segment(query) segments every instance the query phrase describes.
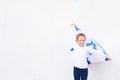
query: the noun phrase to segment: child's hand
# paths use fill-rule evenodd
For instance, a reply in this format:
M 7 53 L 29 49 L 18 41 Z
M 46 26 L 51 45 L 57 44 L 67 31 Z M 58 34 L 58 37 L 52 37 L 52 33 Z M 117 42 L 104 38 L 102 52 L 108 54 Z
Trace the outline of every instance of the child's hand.
M 75 23 L 72 23 L 71 26 L 74 27 L 75 27 Z
M 109 56 L 105 57 L 109 60 L 107 61 L 111 61 L 111 58 Z

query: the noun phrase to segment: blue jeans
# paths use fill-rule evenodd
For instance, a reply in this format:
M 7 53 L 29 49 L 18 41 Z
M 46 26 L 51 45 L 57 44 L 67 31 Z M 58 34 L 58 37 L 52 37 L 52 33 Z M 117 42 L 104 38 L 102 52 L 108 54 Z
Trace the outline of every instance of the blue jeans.
M 74 67 L 74 72 L 73 70 L 74 76 L 74 80 L 87 80 L 88 72 L 88 68 L 84 69 L 80 69 L 76 67 Z

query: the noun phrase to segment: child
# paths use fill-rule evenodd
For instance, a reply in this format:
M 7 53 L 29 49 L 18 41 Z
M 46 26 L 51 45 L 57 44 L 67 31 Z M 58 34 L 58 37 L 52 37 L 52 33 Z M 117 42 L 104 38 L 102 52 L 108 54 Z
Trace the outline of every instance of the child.
M 88 53 L 99 54 L 101 54 L 101 56 L 105 56 L 108 60 L 111 60 L 110 57 L 99 51 L 91 48 L 90 47 L 86 47 L 85 45 L 86 39 L 86 37 L 84 33 L 79 33 L 78 35 L 77 33 L 76 39 L 76 43 L 78 44 L 75 45 L 74 52 L 72 55 L 73 58 L 74 68 L 73 72 L 74 76 L 74 80 L 81 80 L 79 79 L 83 80 L 87 80 L 88 72 L 88 64 L 86 58 Z M 73 23 L 72 26 L 75 26 Z

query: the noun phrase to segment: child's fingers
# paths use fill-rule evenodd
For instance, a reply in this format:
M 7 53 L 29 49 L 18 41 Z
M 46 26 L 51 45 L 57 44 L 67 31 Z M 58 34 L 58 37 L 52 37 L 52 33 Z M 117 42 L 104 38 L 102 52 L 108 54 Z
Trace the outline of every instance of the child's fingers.
M 72 23 L 71 26 L 74 27 L 75 27 L 75 23 Z
M 107 58 L 110 62 L 111 60 L 111 59 L 108 55 Z

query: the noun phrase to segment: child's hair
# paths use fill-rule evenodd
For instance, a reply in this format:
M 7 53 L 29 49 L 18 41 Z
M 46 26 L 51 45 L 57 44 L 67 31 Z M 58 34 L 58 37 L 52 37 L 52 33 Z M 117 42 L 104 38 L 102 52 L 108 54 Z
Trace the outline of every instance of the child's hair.
M 86 40 L 86 37 L 84 33 L 81 33 L 77 34 L 76 38 L 76 42 L 78 40 L 79 36 L 83 36 Z

